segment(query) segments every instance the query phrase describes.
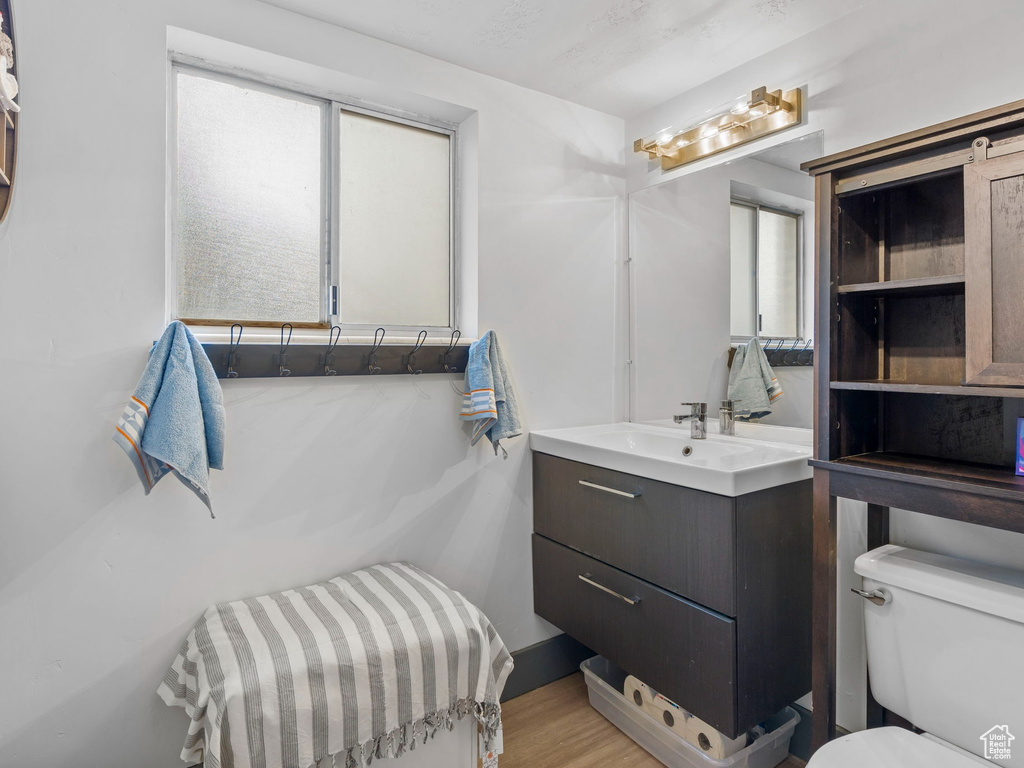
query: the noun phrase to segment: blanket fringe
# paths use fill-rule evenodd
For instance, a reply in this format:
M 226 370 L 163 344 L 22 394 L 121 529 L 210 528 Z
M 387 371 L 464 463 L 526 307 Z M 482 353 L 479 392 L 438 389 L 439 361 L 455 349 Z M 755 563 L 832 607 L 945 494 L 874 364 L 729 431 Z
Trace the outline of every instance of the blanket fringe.
M 398 727 L 389 732 L 331 756 L 332 766 L 340 768 L 342 755 L 344 755 L 344 768 L 369 768 L 375 759 L 395 758 L 415 749 L 418 743 L 425 744 L 440 731 L 452 731 L 456 723 L 471 714 L 479 725 L 485 753 L 492 751 L 501 727 L 501 706 L 495 702 L 479 702 L 472 698 L 459 699 L 452 707 L 426 714 L 424 717 Z

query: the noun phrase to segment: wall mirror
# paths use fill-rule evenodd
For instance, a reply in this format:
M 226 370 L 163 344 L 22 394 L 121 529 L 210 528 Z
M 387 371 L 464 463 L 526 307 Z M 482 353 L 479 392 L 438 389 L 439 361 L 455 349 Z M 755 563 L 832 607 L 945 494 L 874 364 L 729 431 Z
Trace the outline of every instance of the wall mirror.
M 630 416 L 633 421 L 658 421 L 686 411 L 679 404 L 684 401 L 706 401 L 712 415 L 727 394 L 729 345 L 745 342 L 756 335 L 774 345 L 813 347 L 813 259 L 814 191 L 812 179 L 799 169 L 801 163 L 824 154 L 820 131 L 635 192 L 629 197 L 630 273 Z M 763 423 L 810 428 L 812 424 L 812 367 L 778 367 L 775 372 L 785 392 Z

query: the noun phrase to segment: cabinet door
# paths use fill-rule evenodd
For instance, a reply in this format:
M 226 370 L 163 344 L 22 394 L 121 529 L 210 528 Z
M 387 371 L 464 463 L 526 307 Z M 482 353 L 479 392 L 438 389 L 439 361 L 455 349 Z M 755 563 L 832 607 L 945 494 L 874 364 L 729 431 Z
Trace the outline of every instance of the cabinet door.
M 735 560 L 734 509 L 735 499 L 677 486 L 534 452 L 534 530 L 540 534 L 724 614 L 735 617 Z
M 966 383 L 971 385 L 1024 386 L 1024 151 L 987 159 L 984 139 L 975 144 L 978 161 L 964 167 L 965 201 L 966 363 Z
M 569 548 L 533 534 L 534 612 L 713 726 L 733 738 L 757 722 L 736 722 L 736 622 Z

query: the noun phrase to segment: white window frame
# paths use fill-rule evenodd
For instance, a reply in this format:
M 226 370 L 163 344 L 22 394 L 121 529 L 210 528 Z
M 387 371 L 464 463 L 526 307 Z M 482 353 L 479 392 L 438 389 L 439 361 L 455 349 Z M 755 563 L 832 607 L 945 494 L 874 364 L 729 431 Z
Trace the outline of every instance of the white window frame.
M 451 333 L 457 328 L 461 310 L 460 177 L 458 125 L 431 117 L 375 105 L 371 108 L 345 95 L 292 83 L 240 68 L 215 64 L 189 55 L 171 52 L 168 61 L 168 94 L 167 153 L 168 161 L 166 227 L 167 304 L 170 318 L 177 319 L 177 130 L 177 73 L 183 72 L 321 106 L 322 121 L 321 216 L 321 319 L 319 323 L 292 323 L 297 327 L 327 328 L 336 325 L 341 327 L 343 337 L 371 337 L 380 324 L 340 323 L 341 242 L 340 213 L 337 209 L 341 183 L 340 164 L 341 112 L 356 113 L 449 136 L 450 141 L 449 198 L 449 281 L 448 324 L 443 326 L 385 325 L 386 329 L 400 336 L 414 336 L 421 330 Z M 280 323 L 222 319 L 218 321 L 194 321 L 195 325 L 210 330 L 225 329 L 234 322 L 242 322 L 251 327 L 276 328 Z
M 796 246 L 796 321 L 797 335 L 784 337 L 763 335 L 760 328 L 760 296 L 758 276 L 760 272 L 760 252 L 758 236 L 759 219 L 755 214 L 754 223 L 755 273 L 754 289 L 755 297 L 755 321 L 757 325 L 754 336 L 731 334 L 731 341 L 737 343 L 747 342 L 754 338 L 762 339 L 785 340 L 795 342 L 804 341 L 803 331 L 805 314 L 803 284 L 804 256 L 804 212 L 733 197 L 730 200 L 730 206 L 735 205 L 759 211 L 764 210 L 777 214 L 787 216 L 796 220 L 797 239 Z M 730 283 L 730 302 L 732 300 Z

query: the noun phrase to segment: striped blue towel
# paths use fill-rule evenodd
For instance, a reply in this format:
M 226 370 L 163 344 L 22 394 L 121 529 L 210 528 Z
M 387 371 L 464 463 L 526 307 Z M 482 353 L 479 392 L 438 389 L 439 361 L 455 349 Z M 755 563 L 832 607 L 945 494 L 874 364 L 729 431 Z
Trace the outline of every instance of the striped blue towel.
M 150 353 L 149 361 L 135 390 L 118 421 L 113 438 L 131 460 L 147 495 L 163 476 L 172 472 L 205 503 L 213 516 L 209 487 L 209 469 L 223 469 L 225 418 L 221 388 L 214 369 L 201 345 L 183 323 L 176 321 L 171 323 Z
M 500 440 L 517 436 L 523 433 L 517 404 L 506 365 L 495 333 L 489 330 L 483 337 L 470 346 L 461 414 L 460 419 L 475 422 L 471 442 L 474 446 L 485 433 L 497 454 L 500 447 L 506 459 L 508 454 L 500 444 Z

